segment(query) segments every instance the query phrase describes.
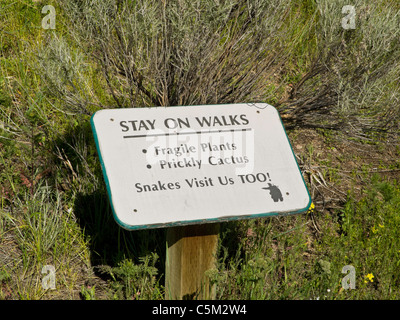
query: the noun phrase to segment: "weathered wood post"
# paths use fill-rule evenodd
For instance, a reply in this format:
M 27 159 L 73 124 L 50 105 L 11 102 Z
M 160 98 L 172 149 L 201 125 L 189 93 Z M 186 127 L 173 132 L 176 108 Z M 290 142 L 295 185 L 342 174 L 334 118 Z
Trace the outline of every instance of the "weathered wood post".
M 167 233 L 166 272 L 165 288 L 166 294 L 166 299 L 172 300 L 173 299 L 185 300 L 198 299 L 215 299 L 216 291 L 215 285 L 212 285 L 205 273 L 206 271 L 216 267 L 216 259 L 219 229 L 219 223 L 183 226 L 168 228 Z

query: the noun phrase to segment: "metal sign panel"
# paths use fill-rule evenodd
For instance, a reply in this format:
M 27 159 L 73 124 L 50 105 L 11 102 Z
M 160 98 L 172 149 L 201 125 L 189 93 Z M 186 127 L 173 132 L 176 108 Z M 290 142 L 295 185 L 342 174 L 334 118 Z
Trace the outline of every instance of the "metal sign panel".
M 92 116 L 91 123 L 114 216 L 119 225 L 129 230 L 211 222 L 306 212 L 311 204 L 311 200 L 277 110 L 266 103 L 237 104 L 121 109 L 106 109 L 98 111 Z

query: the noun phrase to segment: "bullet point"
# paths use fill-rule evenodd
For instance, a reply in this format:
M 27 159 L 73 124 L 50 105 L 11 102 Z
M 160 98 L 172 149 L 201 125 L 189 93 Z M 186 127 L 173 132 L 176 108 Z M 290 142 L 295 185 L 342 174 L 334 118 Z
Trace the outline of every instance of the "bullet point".
M 150 169 L 151 169 L 151 165 L 147 165 L 147 168 Z
M 147 150 L 145 149 L 142 150 L 143 153 L 147 153 Z

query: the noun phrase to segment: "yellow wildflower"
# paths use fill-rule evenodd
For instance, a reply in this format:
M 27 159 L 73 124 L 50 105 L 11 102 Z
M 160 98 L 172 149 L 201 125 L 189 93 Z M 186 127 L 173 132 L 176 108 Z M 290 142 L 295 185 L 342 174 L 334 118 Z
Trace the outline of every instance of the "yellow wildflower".
M 371 229 L 371 230 L 374 234 L 378 232 L 380 230 L 376 227 L 374 225 Z M 382 229 L 384 228 L 384 224 L 378 224 L 379 228 L 383 228 Z
M 367 283 L 369 282 L 367 281 L 373 282 L 374 280 L 373 281 L 374 275 L 372 273 L 368 273 L 370 274 L 365 275 L 365 279 L 364 282 Z

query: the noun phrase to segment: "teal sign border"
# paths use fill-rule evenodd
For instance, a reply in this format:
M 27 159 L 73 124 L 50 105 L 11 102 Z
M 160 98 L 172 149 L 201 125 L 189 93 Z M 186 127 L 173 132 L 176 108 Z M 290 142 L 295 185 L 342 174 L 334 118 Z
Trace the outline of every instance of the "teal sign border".
M 101 155 L 98 138 L 93 119 L 97 111 L 91 116 L 90 122 L 100 162 L 109 198 L 110 203 L 115 221 L 123 228 L 131 231 L 147 229 L 159 228 L 198 224 L 232 221 L 259 218 L 278 216 L 285 216 L 299 214 L 306 212 L 309 208 L 311 206 L 312 200 L 304 179 L 296 159 L 292 146 L 288 137 L 279 113 L 278 114 L 288 142 L 298 169 L 307 192 L 309 199 L 308 205 L 304 208 L 293 212 L 278 213 L 278 212 L 256 214 L 243 216 L 224 218 L 202 219 L 162 224 L 157 224 L 134 226 L 126 224 L 119 220 L 114 209 L 113 201 L 111 195 L 111 191 L 104 162 Z M 247 103 L 249 106 L 258 104 L 256 103 Z M 196 105 L 199 106 L 217 106 L 215 105 Z M 184 107 L 182 106 L 170 106 L 173 107 Z M 195 106 L 183 106 L 186 107 L 197 107 Z

